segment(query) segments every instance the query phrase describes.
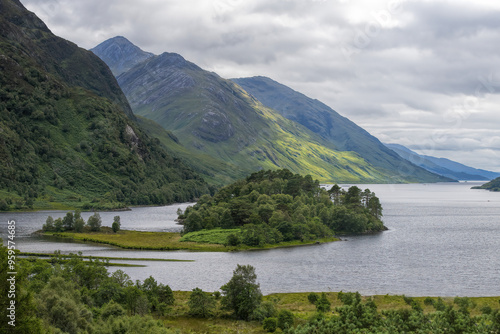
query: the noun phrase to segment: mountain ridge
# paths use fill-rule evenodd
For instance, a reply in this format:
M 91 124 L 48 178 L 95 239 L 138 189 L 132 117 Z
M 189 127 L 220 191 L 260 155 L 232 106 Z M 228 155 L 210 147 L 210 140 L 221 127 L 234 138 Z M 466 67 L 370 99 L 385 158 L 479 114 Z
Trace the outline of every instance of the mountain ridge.
M 439 158 L 431 156 L 419 154 L 402 145 L 396 144 L 384 144 L 388 147 L 396 152 L 402 157 L 421 167 L 438 174 L 457 180 L 479 181 L 486 180 L 491 180 L 500 176 L 500 173 L 497 173 L 480 169 L 473 168 L 445 158 Z

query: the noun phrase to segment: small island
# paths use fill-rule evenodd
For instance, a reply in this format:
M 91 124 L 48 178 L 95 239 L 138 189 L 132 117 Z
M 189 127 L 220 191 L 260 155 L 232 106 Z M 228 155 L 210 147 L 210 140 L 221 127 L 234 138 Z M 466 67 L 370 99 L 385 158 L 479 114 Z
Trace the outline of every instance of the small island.
M 496 192 L 500 192 L 500 177 L 490 181 L 480 186 L 472 187 L 472 189 L 483 189 L 492 191 Z
M 203 195 L 196 204 L 178 212 L 180 222 L 183 226 L 182 233 L 158 232 L 124 231 L 120 229 L 120 217 L 115 217 L 112 228 L 102 227 L 98 212 L 90 217 L 88 222 L 84 226 L 79 212 L 69 213 L 64 218 L 54 221 L 49 217 L 43 228 L 44 234 L 90 242 L 104 243 L 130 249 L 161 250 L 231 251 L 238 250 L 263 249 L 315 244 L 340 240 L 335 235 L 369 233 L 387 230 L 381 221 L 382 209 L 379 199 L 368 189 L 363 191 L 354 185 L 346 191 L 336 184 L 328 190 L 321 187 L 310 175 L 304 176 L 283 169 L 275 171 L 262 171 L 252 174 L 246 178 L 222 188 L 212 196 Z

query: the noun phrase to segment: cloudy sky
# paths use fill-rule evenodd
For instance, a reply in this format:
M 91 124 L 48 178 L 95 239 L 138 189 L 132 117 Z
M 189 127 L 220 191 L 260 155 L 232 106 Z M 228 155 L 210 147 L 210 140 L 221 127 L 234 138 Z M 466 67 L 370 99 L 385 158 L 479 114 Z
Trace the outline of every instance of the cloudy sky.
M 88 49 L 111 37 L 122 35 L 144 50 L 158 54 L 165 51 L 176 52 L 205 69 L 213 71 L 226 78 L 264 75 L 323 102 L 364 128 L 384 142 L 402 144 L 420 153 L 447 158 L 478 168 L 500 171 L 500 2 L 481 0 L 418 1 L 392 0 L 111 0 L 20 0 L 24 5 L 39 16 L 54 33 Z

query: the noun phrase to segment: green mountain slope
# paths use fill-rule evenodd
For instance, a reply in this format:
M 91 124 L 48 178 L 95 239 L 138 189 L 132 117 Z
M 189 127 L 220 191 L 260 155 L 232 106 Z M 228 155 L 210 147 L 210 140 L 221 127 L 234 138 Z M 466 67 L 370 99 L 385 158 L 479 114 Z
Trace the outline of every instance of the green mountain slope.
M 86 208 L 120 206 L 124 204 L 163 204 L 179 201 L 188 201 L 208 192 L 208 186 L 200 177 L 178 159 L 167 154 L 158 140 L 147 136 L 137 124 L 126 99 L 108 67 L 95 55 L 53 35 L 43 22 L 16 0 L 0 0 L 0 157 L 2 161 L 0 168 L 0 209 L 19 209 L 27 207 L 44 208 L 65 206 Z
M 214 73 L 205 71 L 177 54 L 163 53 L 137 65 L 117 78 L 135 113 L 155 121 L 164 128 L 172 132 L 188 150 L 200 154 L 207 154 L 212 157 L 237 166 L 242 171 L 246 173 L 262 169 L 286 168 L 296 173 L 309 174 L 324 182 L 380 182 L 388 179 L 389 175 L 379 171 L 354 152 L 335 150 L 334 146 L 301 125 L 285 118 L 273 110 L 265 107 L 233 82 L 221 78 Z
M 429 172 L 407 161 L 385 146 L 376 138 L 348 119 L 340 115 L 332 109 L 319 101 L 306 96 L 266 77 L 231 79 L 266 106 L 276 110 L 286 118 L 301 124 L 333 145 L 337 150 L 356 152 L 375 168 L 385 174 L 395 176 L 384 181 L 393 181 L 404 180 L 412 182 L 427 182 L 450 181 L 450 179 Z

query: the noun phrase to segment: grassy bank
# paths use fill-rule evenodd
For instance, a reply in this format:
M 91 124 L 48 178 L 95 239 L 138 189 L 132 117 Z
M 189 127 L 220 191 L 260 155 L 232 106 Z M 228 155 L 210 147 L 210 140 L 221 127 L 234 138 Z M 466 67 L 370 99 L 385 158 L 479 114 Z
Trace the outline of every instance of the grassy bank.
M 196 262 L 193 260 L 172 259 L 150 258 L 142 258 L 120 257 L 113 257 L 91 256 L 87 256 L 81 255 L 80 258 L 87 260 L 101 260 L 108 261 L 115 260 L 146 261 L 151 261 L 174 262 Z M 24 252 L 19 252 L 19 256 L 27 257 L 44 258 L 63 258 L 70 257 L 73 255 L 55 254 L 40 253 Z
M 182 333 L 207 333 L 211 334 L 222 333 L 266 333 L 259 322 L 255 321 L 248 322 L 235 320 L 227 317 L 226 311 L 217 310 L 217 317 L 207 319 L 193 318 L 188 315 L 188 303 L 190 292 L 180 291 L 174 291 L 175 303 L 166 316 L 162 318 L 163 322 L 166 327 L 178 329 Z M 310 293 L 278 293 L 264 296 L 263 302 L 270 302 L 274 304 L 278 312 L 282 310 L 288 310 L 293 312 L 295 318 L 294 325 L 304 324 L 317 313 L 314 305 L 309 302 L 307 297 Z M 372 298 L 376 305 L 379 311 L 410 309 L 412 308 L 404 302 L 404 296 L 380 295 L 368 297 L 362 297 L 363 301 Z M 481 309 L 486 306 L 495 309 L 500 308 L 500 297 L 478 297 L 469 299 L 476 305 L 471 311 L 471 316 L 481 315 Z M 330 292 L 325 294 L 332 305 L 332 311 L 326 315 L 331 315 L 335 314 L 335 307 L 340 307 L 343 303 L 337 298 L 338 292 Z M 414 298 L 422 307 L 425 314 L 436 312 L 434 308 L 429 305 L 425 305 L 424 300 L 429 297 L 419 297 Z M 454 298 L 444 297 L 443 300 L 447 305 L 454 305 L 454 308 L 458 310 L 458 306 L 453 304 Z M 436 302 L 438 298 L 432 297 Z
M 44 235 L 64 238 L 68 238 L 85 242 L 91 242 L 107 244 L 126 249 L 155 250 L 182 250 L 223 252 L 227 251 L 248 250 L 269 249 L 283 247 L 310 245 L 318 243 L 329 242 L 339 240 L 335 238 L 328 238 L 310 241 L 298 241 L 284 242 L 277 244 L 264 245 L 261 247 L 252 247 L 244 245 L 234 246 L 224 246 L 227 234 L 234 233 L 234 230 L 220 230 L 202 231 L 189 233 L 181 237 L 180 233 L 164 232 L 150 232 L 123 230 L 116 233 L 107 231 L 103 232 L 90 232 L 86 233 L 64 232 L 43 232 Z

